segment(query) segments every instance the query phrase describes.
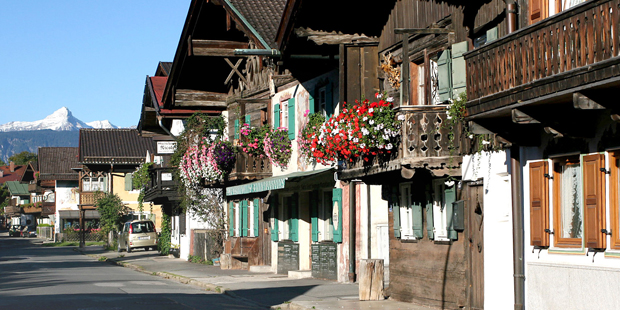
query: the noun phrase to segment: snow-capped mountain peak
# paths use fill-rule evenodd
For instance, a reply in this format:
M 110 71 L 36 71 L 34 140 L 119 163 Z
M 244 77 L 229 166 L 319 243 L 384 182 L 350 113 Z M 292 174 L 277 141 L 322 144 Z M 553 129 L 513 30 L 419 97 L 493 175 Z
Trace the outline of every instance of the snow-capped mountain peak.
M 62 107 L 46 117 L 42 120 L 34 121 L 31 122 L 19 121 L 10 122 L 6 124 L 0 125 L 0 131 L 4 132 L 13 131 L 45 130 L 47 129 L 59 131 L 65 131 L 78 130 L 81 128 L 118 128 L 107 121 L 97 121 L 87 124 L 73 116 L 70 110 L 66 107 Z

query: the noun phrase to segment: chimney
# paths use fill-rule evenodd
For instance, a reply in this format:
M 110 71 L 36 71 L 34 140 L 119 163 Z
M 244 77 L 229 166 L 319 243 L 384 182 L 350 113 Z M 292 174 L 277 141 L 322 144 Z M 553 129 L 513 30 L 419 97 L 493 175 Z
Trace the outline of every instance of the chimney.
M 10 163 L 10 172 L 15 172 L 15 164 L 12 160 Z

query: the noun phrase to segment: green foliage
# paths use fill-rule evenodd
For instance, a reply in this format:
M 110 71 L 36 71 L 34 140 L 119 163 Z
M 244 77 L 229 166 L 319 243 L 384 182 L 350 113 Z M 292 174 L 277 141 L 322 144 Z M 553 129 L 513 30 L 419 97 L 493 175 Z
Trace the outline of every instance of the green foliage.
M 137 171 L 133 173 L 133 177 L 132 182 L 133 188 L 137 188 L 141 190 L 138 199 L 138 208 L 141 213 L 143 212 L 143 205 L 145 193 L 145 189 L 146 185 L 150 182 L 149 168 L 154 164 L 149 162 L 141 164 Z
M 3 161 L 0 157 L 0 166 L 6 166 L 7 165 L 4 161 L 4 159 Z
M 22 151 L 21 153 L 15 154 L 10 157 L 9 156 L 9 161 L 13 162 L 17 165 L 25 165 L 29 163 L 27 162 L 33 161 L 37 161 L 38 156 L 34 153 L 32 153 L 28 151 Z
M 185 130 L 177 139 L 177 147 L 175 152 L 171 158 L 171 162 L 172 166 L 178 166 L 182 158 L 189 146 L 196 143 L 203 137 L 207 137 L 211 142 L 215 142 L 221 140 L 223 136 L 223 133 L 226 127 L 226 120 L 221 116 L 211 116 L 201 113 L 194 113 L 187 121 L 185 124 Z
M 5 184 L 1 184 L 3 185 L 0 185 L 0 207 L 3 214 L 4 210 L 4 207 L 8 206 L 9 201 L 11 196 L 9 191 Z
M 196 263 L 208 265 L 212 265 L 213 264 L 212 261 L 208 260 L 204 260 L 202 257 L 193 255 L 189 255 L 188 257 L 188 261 L 192 263 Z
M 121 199 L 117 194 L 109 193 L 105 193 L 97 192 L 99 198 L 96 201 L 97 209 L 100 215 L 100 220 L 102 232 L 106 235 L 111 231 L 114 230 L 120 231 L 122 226 L 124 217 L 129 213 L 129 208 L 125 205 L 123 203 Z
M 171 217 L 162 210 L 162 214 L 161 233 L 159 237 L 158 247 L 161 255 L 167 255 L 170 253 L 171 241 Z

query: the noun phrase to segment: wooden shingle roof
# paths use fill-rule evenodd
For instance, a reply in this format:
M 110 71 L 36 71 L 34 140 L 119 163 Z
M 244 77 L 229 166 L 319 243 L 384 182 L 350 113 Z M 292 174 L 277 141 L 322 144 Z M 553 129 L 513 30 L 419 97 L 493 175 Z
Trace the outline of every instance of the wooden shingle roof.
M 241 16 L 247 20 L 248 24 L 252 26 L 265 41 L 273 48 L 275 48 L 275 41 L 277 33 L 283 14 L 286 3 L 286 0 L 255 0 L 251 1 L 245 0 L 229 0 L 233 7 L 238 10 Z
M 154 143 L 150 137 L 141 137 L 136 129 L 81 129 L 79 143 L 79 162 L 83 164 L 122 164 L 137 165 L 145 161 L 147 153 L 153 154 L 155 149 Z
M 39 167 L 39 178 L 42 180 L 78 180 L 79 176 L 77 172 L 71 169 L 80 167 L 78 159 L 78 147 L 41 147 L 38 149 Z

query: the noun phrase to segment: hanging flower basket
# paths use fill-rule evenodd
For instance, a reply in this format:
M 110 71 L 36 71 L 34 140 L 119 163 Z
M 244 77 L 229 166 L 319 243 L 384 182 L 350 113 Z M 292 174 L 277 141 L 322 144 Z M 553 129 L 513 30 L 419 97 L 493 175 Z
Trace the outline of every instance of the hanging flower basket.
M 213 143 L 204 136 L 199 143 L 188 148 L 181 160 L 179 166 L 181 179 L 186 188 L 196 188 L 203 179 L 206 183 L 223 182 L 225 175 L 231 171 L 235 158 L 234 153 L 234 149 L 230 143 L 226 141 L 220 141 Z
M 291 152 L 292 146 L 290 138 L 288 136 L 288 128 L 280 127 L 276 129 L 268 132 L 267 132 L 263 141 L 264 145 L 264 150 L 265 154 L 269 159 L 273 165 L 283 169 L 286 169 L 291 158 Z

